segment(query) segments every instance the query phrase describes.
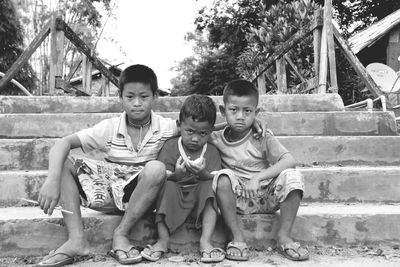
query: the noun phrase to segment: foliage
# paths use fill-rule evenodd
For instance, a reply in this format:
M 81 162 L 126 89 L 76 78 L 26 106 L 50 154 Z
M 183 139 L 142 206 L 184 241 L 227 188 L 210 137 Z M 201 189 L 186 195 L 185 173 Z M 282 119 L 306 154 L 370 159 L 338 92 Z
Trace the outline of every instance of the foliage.
M 228 0 L 214 1 L 210 7 L 205 7 L 200 10 L 195 21 L 196 29 L 194 33 L 188 34 L 187 40 L 193 42 L 195 48 L 194 55 L 196 67 L 186 71 L 184 67 L 186 61 L 184 60 L 173 67 L 180 70 L 179 75 L 185 77 L 186 84 L 180 87 L 173 83 L 174 88 L 172 90 L 173 94 L 203 93 L 206 94 L 221 94 L 224 84 L 230 80 L 240 77 L 236 70 L 236 59 L 247 45 L 246 34 L 250 27 L 259 23 L 260 18 L 256 16 L 260 4 L 263 0 L 239 0 L 233 3 Z M 182 90 L 185 86 L 187 88 Z
M 255 27 L 251 27 L 249 32 L 246 37 L 248 41 L 248 46 L 243 53 L 239 56 L 237 69 L 240 74 L 247 79 L 252 80 L 268 58 L 274 51 L 278 47 L 291 37 L 295 33 L 309 27 L 313 18 L 314 11 L 320 7 L 310 0 L 298 0 L 287 3 L 281 1 L 267 9 L 265 5 L 262 5 L 257 16 L 263 19 L 261 23 Z M 313 73 L 313 61 L 312 57 L 313 53 L 312 36 L 310 36 L 294 46 L 287 55 L 296 59 L 297 66 L 303 77 L 307 78 L 311 78 Z M 293 79 L 289 79 L 293 83 L 288 85 L 295 86 Z
M 99 29 L 101 26 L 101 15 L 98 9 L 102 8 L 111 13 L 110 0 L 82 0 L 76 1 L 58 0 L 58 14 L 77 34 L 89 47 L 94 48 L 98 39 Z M 49 6 L 47 5 L 48 1 L 42 0 L 36 0 L 34 1 L 18 1 L 18 6 L 22 23 L 26 25 L 25 30 L 25 43 L 31 42 L 51 18 L 52 12 Z M 48 88 L 49 74 L 50 38 L 46 38 L 37 51 L 31 58 L 31 62 L 36 72 L 40 78 L 39 93 L 44 93 Z M 68 74 L 70 69 L 80 60 L 79 53 L 76 47 L 65 38 L 64 47 L 64 66 L 63 64 L 64 75 Z M 77 73 L 80 73 L 78 69 Z
M 338 22 L 345 37 L 349 37 L 350 35 L 367 27 L 373 23 L 380 20 L 386 16 L 399 9 L 400 9 L 400 1 L 396 0 L 353 0 L 349 1 L 337 0 L 332 0 L 333 5 L 335 10 L 335 18 L 337 22 Z M 319 4 L 323 6 L 324 0 L 315 0 Z
M 219 94 L 224 83 L 231 78 L 242 77 L 251 78 L 263 65 L 267 56 L 273 52 L 281 42 L 285 40 L 310 20 L 313 11 L 317 5 L 323 6 L 324 0 L 289 1 L 277 0 L 239 0 L 235 1 L 223 0 L 215 0 L 211 6 L 200 10 L 195 22 L 196 30 L 192 35 L 203 37 L 203 42 L 194 42 L 195 52 L 190 65 L 185 60 L 178 64 L 179 74 L 187 84 L 180 87 L 177 78 L 173 88 L 180 88 L 176 93 L 202 92 Z M 362 29 L 400 8 L 400 1 L 396 0 L 354 0 L 349 1 L 333 0 L 334 16 L 346 38 L 353 33 Z M 336 54 L 337 64 L 339 91 L 345 103 L 357 101 L 368 96 L 368 92 L 363 91 L 364 86 L 341 52 Z M 313 52 L 311 44 L 311 38 L 304 40 L 289 52 L 289 57 L 293 60 L 304 77 L 311 77 L 313 72 Z M 293 73 L 289 73 L 289 87 L 299 82 L 294 77 Z M 274 73 L 273 66 L 268 71 Z M 219 69 L 225 67 L 226 72 Z
M 21 25 L 16 14 L 15 9 L 11 1 L 12 0 L 2 0 L 0 3 L 0 72 L 6 73 L 7 71 L 17 59 L 23 50 L 23 34 Z M 18 73 L 14 79 L 21 83 L 26 88 L 31 92 L 34 85 L 34 77 L 32 69 L 29 64 L 25 64 L 22 69 Z M 5 90 L 0 93 L 8 95 L 13 94 L 24 94 L 22 91 L 10 83 Z

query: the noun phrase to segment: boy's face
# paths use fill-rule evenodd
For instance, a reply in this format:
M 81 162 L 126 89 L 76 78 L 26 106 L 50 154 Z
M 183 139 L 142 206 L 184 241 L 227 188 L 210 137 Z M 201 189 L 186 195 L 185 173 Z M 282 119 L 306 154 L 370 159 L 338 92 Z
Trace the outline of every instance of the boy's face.
M 204 145 L 207 141 L 214 127 L 207 121 L 195 121 L 190 117 L 180 122 L 180 126 L 182 142 L 187 149 L 191 151 L 196 151 L 202 149 Z
M 233 131 L 237 133 L 243 133 L 248 131 L 252 125 L 259 111 L 257 107 L 257 99 L 252 96 L 235 96 L 233 95 L 228 97 L 227 101 L 224 106 L 220 106 L 220 111 L 225 117 L 227 123 L 231 129 Z
M 135 82 L 125 83 L 121 97 L 123 108 L 127 115 L 129 120 L 137 123 L 146 122 L 150 119 L 153 101 L 157 98 L 153 94 L 151 89 L 150 84 Z

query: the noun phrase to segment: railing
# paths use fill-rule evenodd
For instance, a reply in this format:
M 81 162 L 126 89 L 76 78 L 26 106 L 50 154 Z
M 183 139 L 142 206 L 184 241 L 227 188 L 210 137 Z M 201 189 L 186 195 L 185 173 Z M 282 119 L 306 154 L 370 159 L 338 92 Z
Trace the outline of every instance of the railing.
M 352 104 L 345 106 L 345 108 L 355 109 L 360 108 L 366 107 L 367 111 L 372 112 L 374 107 L 374 103 L 380 101 L 382 106 L 382 111 L 387 111 L 386 101 L 386 97 L 383 95 L 380 96 L 374 99 L 371 99 L 369 98 L 365 100 Z M 400 105 L 398 105 L 397 108 L 400 108 Z M 392 108 L 395 109 L 395 107 Z M 399 119 L 400 121 L 400 116 Z
M 28 96 L 32 96 L 32 95 L 24 86 L 14 79 L 11 79 L 10 82 L 11 82 L 15 85 Z M 2 72 L 0 72 L 0 76 L 3 77 L 6 75 Z

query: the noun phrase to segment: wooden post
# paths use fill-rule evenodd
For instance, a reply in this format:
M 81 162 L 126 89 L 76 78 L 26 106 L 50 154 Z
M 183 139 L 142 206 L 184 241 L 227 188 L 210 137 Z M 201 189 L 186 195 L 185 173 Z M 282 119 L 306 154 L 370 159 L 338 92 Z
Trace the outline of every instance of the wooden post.
M 329 70 L 329 75 L 330 83 L 332 90 L 333 94 L 338 92 L 338 86 L 336 68 L 335 46 L 333 35 L 332 26 L 332 0 L 325 0 L 324 19 L 324 20 L 326 24 L 326 30 L 327 48 L 328 52 Z
M 319 80 L 318 93 L 326 93 L 327 83 L 327 70 L 328 66 L 327 47 L 327 42 L 326 33 L 327 29 L 325 20 L 325 16 L 324 18 L 324 25 L 322 30 L 321 41 L 320 63 L 319 70 Z
M 74 32 L 63 20 L 59 19 L 57 21 L 58 26 L 63 29 L 65 36 L 77 47 L 79 51 L 85 55 L 90 61 L 96 69 L 97 69 L 105 76 L 116 86 L 118 87 L 118 79 L 114 76 L 110 70 L 106 68 L 102 62 L 94 55 L 92 54 L 91 50 Z
M 351 49 L 347 43 L 336 28 L 335 25 L 332 25 L 333 33 L 336 40 L 340 48 L 343 50 L 344 54 L 349 62 L 362 80 L 365 84 L 371 93 L 374 97 L 375 98 L 376 98 L 383 94 L 380 90 L 378 86 L 366 70 L 365 68 L 354 53 L 353 53 Z M 391 103 L 387 103 L 388 106 L 391 107 Z
M 397 72 L 400 70 L 400 63 L 398 59 L 400 55 L 400 25 L 398 25 L 398 26 L 391 30 L 389 37 L 387 49 L 387 59 L 386 64 L 391 67 L 391 68 Z
M 278 84 L 278 93 L 287 93 L 287 85 L 286 68 L 285 59 L 282 57 L 276 60 L 277 86 Z
M 294 63 L 286 53 L 284 56 L 285 61 L 289 64 L 289 65 L 292 69 L 294 73 L 296 76 L 297 77 L 298 77 L 301 82 L 305 82 L 306 81 Z
M 314 61 L 314 66 L 315 78 L 319 79 L 319 73 L 320 55 L 321 45 L 322 27 L 316 27 L 313 32 L 313 41 Z M 323 10 L 321 9 L 317 9 L 319 10 L 314 11 L 314 23 L 317 24 L 319 23 L 321 26 L 323 23 Z
M 110 82 L 107 78 L 103 76 L 103 87 L 104 85 L 103 91 L 103 95 L 107 97 L 111 96 L 110 95 Z
M 82 75 L 82 80 L 83 92 L 84 90 L 87 94 L 91 95 L 92 74 L 92 64 L 86 56 L 83 56 Z
M 56 86 L 60 89 L 59 87 L 62 83 L 63 71 L 63 57 L 64 51 L 63 53 L 64 39 L 64 33 L 57 27 L 56 20 L 57 13 L 55 11 L 52 16 L 51 23 L 51 32 L 50 51 L 51 57 L 50 55 L 49 82 L 49 95 L 54 95 Z
M 259 94 L 262 95 L 266 93 L 266 86 L 265 73 L 261 74 L 263 75 L 258 75 L 259 77 L 257 79 L 257 83 Z
M 50 32 L 50 22 L 48 22 L 41 31 L 34 39 L 27 48 L 12 65 L 5 74 L 5 76 L 4 77 L 0 79 L 0 91 L 4 89 L 11 80 L 22 67 L 29 59 L 35 51 L 49 34 Z

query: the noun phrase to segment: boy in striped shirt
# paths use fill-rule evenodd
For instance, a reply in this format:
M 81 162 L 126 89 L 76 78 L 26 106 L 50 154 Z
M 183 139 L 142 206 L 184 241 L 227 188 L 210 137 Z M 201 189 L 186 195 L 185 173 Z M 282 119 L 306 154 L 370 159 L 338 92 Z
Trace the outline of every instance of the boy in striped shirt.
M 137 249 L 130 243 L 128 236 L 131 229 L 152 205 L 165 179 L 165 165 L 156 160 L 160 150 L 167 139 L 178 135 L 178 128 L 176 120 L 161 117 L 152 111 L 152 106 L 157 96 L 157 78 L 153 70 L 143 65 L 132 65 L 124 70 L 121 74 L 119 82 L 119 94 L 124 112 L 118 117 L 104 120 L 91 127 L 65 137 L 57 141 L 50 151 L 48 176 L 41 189 L 38 200 L 43 211 L 50 216 L 60 199 L 64 208 L 73 212 L 73 214 L 63 213 L 64 220 L 68 233 L 68 240 L 60 247 L 43 259 L 37 266 L 61 266 L 72 263 L 80 256 L 85 256 L 89 254 L 89 244 L 84 234 L 80 205 L 106 213 L 125 212 L 118 227 L 114 231 L 112 249 L 109 253 L 122 264 L 129 264 L 141 261 L 142 257 Z M 97 160 L 68 156 L 73 148 L 81 148 L 86 153 L 93 150 L 101 151 L 104 155 L 104 160 Z

